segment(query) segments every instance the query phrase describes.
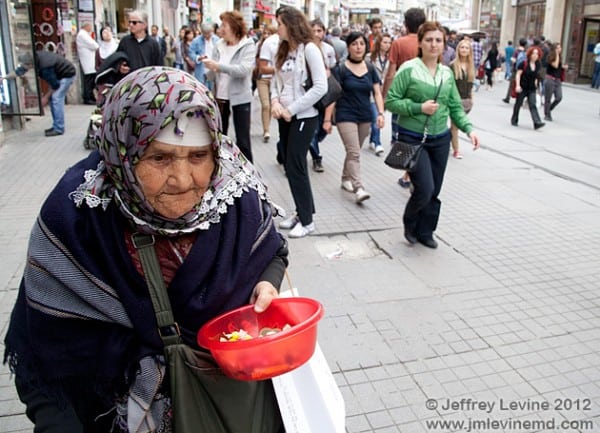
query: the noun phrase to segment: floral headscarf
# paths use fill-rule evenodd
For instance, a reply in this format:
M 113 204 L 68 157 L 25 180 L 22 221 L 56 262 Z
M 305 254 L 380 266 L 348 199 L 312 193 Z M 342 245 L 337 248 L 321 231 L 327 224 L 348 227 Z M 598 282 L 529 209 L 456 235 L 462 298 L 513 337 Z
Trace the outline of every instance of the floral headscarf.
M 114 200 L 123 214 L 136 225 L 139 231 L 152 234 L 175 235 L 208 229 L 212 223 L 218 223 L 221 215 L 227 212 L 227 206 L 249 188 L 256 190 L 261 198 L 270 202 L 265 187 L 256 170 L 230 138 L 222 134 L 221 118 L 215 99 L 207 88 L 186 72 L 168 67 L 146 67 L 130 73 L 113 88 L 104 107 L 102 127 L 96 138 L 102 159 L 96 169 L 85 172 L 85 181 L 70 196 L 79 207 L 84 203 L 91 208 L 100 205 L 105 209 Z M 195 207 L 186 214 L 176 219 L 164 218 L 156 212 L 145 197 L 133 170 L 148 146 L 161 130 L 173 122 L 178 123 L 182 116 L 203 117 L 206 121 L 212 137 L 216 164 L 209 188 Z M 176 127 L 176 133 L 185 134 Z

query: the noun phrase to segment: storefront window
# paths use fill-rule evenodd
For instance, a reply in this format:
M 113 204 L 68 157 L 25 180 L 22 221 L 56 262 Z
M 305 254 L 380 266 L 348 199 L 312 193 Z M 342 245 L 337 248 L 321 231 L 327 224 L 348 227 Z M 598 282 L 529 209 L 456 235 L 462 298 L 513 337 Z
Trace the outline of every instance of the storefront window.
M 532 39 L 542 36 L 545 17 L 545 2 L 527 5 L 519 6 L 517 13 L 516 33 L 515 37 L 516 41 L 520 38 L 526 38 L 531 42 Z
M 34 47 L 32 35 L 32 18 L 29 4 L 25 1 L 17 1 L 12 3 L 8 14 L 2 14 L 1 21 L 2 26 L 0 48 L 2 52 L 0 62 L 3 74 L 14 71 L 18 63 L 18 57 L 26 53 L 33 55 Z M 2 114 L 7 115 L 41 114 L 38 84 L 35 68 L 30 68 L 23 76 L 13 80 L 4 80 L 0 89 Z M 10 34 L 3 30 L 10 29 Z M 9 40 L 12 34 L 13 40 Z
M 488 40 L 493 41 L 499 41 L 501 25 L 503 4 L 502 0 L 483 0 L 481 4 L 480 23 L 479 29 L 487 34 Z

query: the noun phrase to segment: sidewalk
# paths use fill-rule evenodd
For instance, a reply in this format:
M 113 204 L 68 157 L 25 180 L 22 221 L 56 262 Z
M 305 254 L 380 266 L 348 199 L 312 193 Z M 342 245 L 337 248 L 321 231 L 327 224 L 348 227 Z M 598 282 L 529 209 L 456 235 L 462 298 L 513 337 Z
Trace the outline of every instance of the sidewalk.
M 509 125 L 511 106 L 502 102 L 507 87 L 502 82 L 491 91 L 479 90 L 471 117 L 483 142 L 483 149 L 472 153 L 466 140 L 461 140 L 463 160 L 450 159 L 441 198 L 444 203 L 436 236 L 441 246 L 435 251 L 403 241 L 402 212 L 409 194 L 395 183 L 400 173 L 386 167 L 381 159 L 365 149 L 361 155 L 364 184 L 373 197 L 361 206 L 355 205 L 353 195 L 340 189 L 340 174 L 344 156 L 337 130 L 321 144 L 325 173 L 310 172 L 317 210 L 315 236 L 290 240 L 290 275 L 302 294 L 320 299 L 327 313 L 319 326 L 319 341 L 346 400 L 347 432 L 405 433 L 467 431 L 469 421 L 474 432 L 600 432 L 600 240 L 600 144 L 597 137 L 599 94 L 565 86 L 563 102 L 555 109 L 555 121 L 534 132 L 528 112 L 522 111 L 518 129 Z M 0 153 L 0 331 L 3 337 L 23 268 L 29 231 L 42 201 L 64 170 L 88 153 L 82 148 L 90 107 L 67 106 L 67 135 L 45 140 L 42 132 L 50 120 L 34 118 L 25 132 L 8 132 Z M 293 204 L 285 176 L 275 161 L 276 125 L 272 123 L 270 143 L 262 143 L 258 112 L 254 106 L 253 153 L 275 202 L 292 211 Z M 0 371 L 0 432 L 31 432 L 5 366 Z M 382 141 L 389 143 L 389 114 Z M 534 426 L 515 425 L 526 420 L 538 423 Z M 577 428 L 559 425 L 566 420 Z M 454 425 L 434 424 L 450 420 Z M 488 423 L 474 426 L 473 420 Z

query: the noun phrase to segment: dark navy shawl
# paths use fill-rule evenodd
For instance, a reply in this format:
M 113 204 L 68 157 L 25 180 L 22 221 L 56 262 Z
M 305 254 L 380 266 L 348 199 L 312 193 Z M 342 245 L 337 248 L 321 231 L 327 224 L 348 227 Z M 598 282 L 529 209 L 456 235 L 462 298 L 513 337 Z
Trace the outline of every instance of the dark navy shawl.
M 102 208 L 76 207 L 68 196 L 81 183 L 85 170 L 96 168 L 99 159 L 97 153 L 93 154 L 67 171 L 44 204 L 31 235 L 26 268 L 5 341 L 6 347 L 5 358 L 22 381 L 35 383 L 50 394 L 66 395 L 70 401 L 75 394 L 72 385 L 79 389 L 99 383 L 108 384 L 103 393 L 108 400 L 112 393 L 125 391 L 139 360 L 147 355 L 162 354 L 162 343 L 157 333 L 155 316 L 144 279 L 136 270 L 125 244 L 124 229 L 128 223 L 112 203 L 105 212 Z M 249 189 L 230 206 L 220 222 L 198 232 L 197 240 L 168 287 L 174 315 L 188 344 L 195 345 L 195 335 L 201 325 L 214 316 L 247 303 L 254 287 L 263 271 L 275 256 L 284 241 L 274 227 L 269 205 L 260 200 L 256 191 Z

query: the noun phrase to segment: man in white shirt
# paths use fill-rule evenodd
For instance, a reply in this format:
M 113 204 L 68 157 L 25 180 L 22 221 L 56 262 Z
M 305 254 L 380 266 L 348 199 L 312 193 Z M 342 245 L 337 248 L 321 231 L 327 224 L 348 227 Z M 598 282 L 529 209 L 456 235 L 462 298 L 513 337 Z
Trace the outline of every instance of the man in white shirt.
M 95 79 L 96 75 L 95 58 L 96 51 L 99 47 L 98 43 L 91 37 L 92 27 L 92 23 L 83 23 L 76 37 L 76 46 L 83 77 L 83 98 L 84 104 L 91 105 L 96 105 L 96 99 L 94 95 Z
M 275 32 L 266 38 L 263 42 L 260 49 L 258 60 L 259 81 L 264 80 L 257 84 L 259 92 L 259 96 L 261 103 L 261 107 L 265 108 L 265 112 L 268 113 L 269 122 L 265 124 L 266 118 L 263 118 L 263 140 L 265 143 L 269 141 L 270 137 L 270 133 L 268 127 L 271 115 L 270 100 L 270 83 L 274 72 L 275 56 L 277 52 L 279 44 L 279 35 Z

